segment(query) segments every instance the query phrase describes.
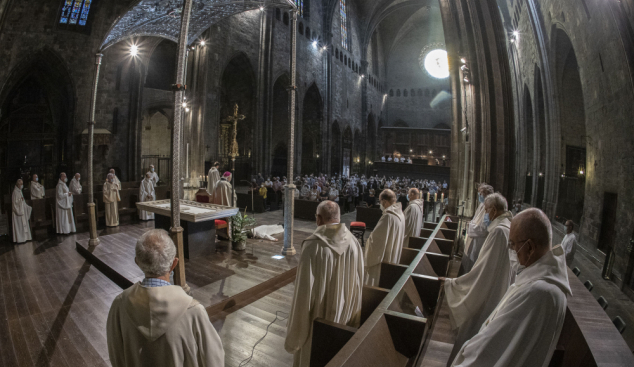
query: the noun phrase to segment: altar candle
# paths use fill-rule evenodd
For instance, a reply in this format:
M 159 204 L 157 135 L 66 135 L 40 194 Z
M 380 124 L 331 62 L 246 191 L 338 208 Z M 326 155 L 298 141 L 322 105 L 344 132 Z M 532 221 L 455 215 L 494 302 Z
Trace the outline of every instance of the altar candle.
M 437 199 L 437 193 L 435 193 L 434 196 L 434 200 L 436 203 Z
M 444 201 L 444 193 L 442 193 L 441 196 L 441 201 L 445 202 Z
M 430 200 L 430 194 L 428 191 L 427 198 L 428 203 Z

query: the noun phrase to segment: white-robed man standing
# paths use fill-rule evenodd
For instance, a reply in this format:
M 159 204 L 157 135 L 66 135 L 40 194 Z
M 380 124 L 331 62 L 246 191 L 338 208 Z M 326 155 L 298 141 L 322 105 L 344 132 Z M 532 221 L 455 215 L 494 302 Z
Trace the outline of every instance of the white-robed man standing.
M 118 190 L 121 190 L 121 183 L 116 174 L 114 169 L 110 169 L 109 171 L 109 175 L 111 174 L 113 177 L 113 181 L 111 182 L 117 186 Z
M 219 171 L 220 163 L 218 162 L 214 162 L 213 166 L 211 168 L 208 173 L 208 184 L 207 191 L 212 195 L 214 194 L 216 186 L 220 180 L 220 175 Z
M 420 237 L 421 230 L 423 223 L 423 213 L 424 201 L 420 197 L 419 189 L 411 188 L 408 193 L 407 199 L 408 197 L 409 204 L 404 212 L 405 226 L 405 235 L 403 244 L 404 248 L 409 246 L 409 239 L 412 237 Z
M 111 172 L 108 176 L 103 188 L 103 198 L 105 209 L 105 214 L 106 226 L 111 227 L 115 227 L 119 225 L 118 204 L 120 200 L 119 189 L 120 186 L 115 183 L 114 179 L 116 178 Z
M 484 203 L 485 209 L 485 223 L 489 218 L 491 222 L 487 229 L 489 234 L 482 248 L 481 253 L 471 272 L 454 279 L 446 279 L 444 283 L 445 295 L 450 312 L 450 318 L 453 328 L 458 330 L 456 341 L 449 360 L 451 362 L 464 343 L 476 334 L 482 324 L 501 300 L 511 283 L 511 264 L 508 243 L 512 215 L 508 210 L 507 200 L 497 192 L 487 196 Z
M 379 198 L 380 204 L 383 214 L 366 243 L 365 254 L 365 285 L 372 286 L 378 286 L 380 277 L 380 268 L 383 261 L 390 263 L 398 264 L 400 260 L 405 232 L 405 221 L 400 203 L 396 202 L 396 195 L 391 189 L 386 189 L 381 192 Z
M 217 205 L 230 206 L 237 204 L 237 198 L 233 190 L 231 183 L 232 176 L 230 172 L 226 171 L 216 186 L 213 195 L 213 203 Z M 232 203 L 232 192 L 234 199 Z
M 39 183 L 39 178 L 37 174 L 32 175 L 32 180 L 30 183 L 30 191 L 31 199 L 43 199 L 45 196 L 45 190 L 44 186 Z
M 141 182 L 139 190 L 139 200 L 142 202 L 146 202 L 155 201 L 155 187 L 152 176 L 149 171 L 146 175 L 145 179 Z M 154 213 L 153 213 L 138 209 L 139 218 L 142 220 L 154 220 Z
M 115 298 L 110 309 L 107 321 L 107 340 L 110 362 L 113 367 L 176 366 L 224 367 L 224 350 L 219 336 L 212 324 L 204 307 L 181 288 L 170 283 L 170 272 L 177 266 L 176 247 L 166 231 L 159 229 L 153 229 L 142 235 L 135 247 L 135 262 L 145 274 L 144 280 L 131 286 Z
M 493 187 L 485 183 L 481 183 L 478 188 L 478 197 L 479 205 L 472 220 L 466 225 L 467 234 L 465 241 L 464 253 L 461 262 L 461 274 L 470 272 L 479 255 L 482 247 L 488 235 L 487 227 L 489 223 L 484 222 L 485 215 L 484 208 L 484 202 L 487 196 L 494 193 Z
M 69 185 L 70 192 L 74 195 L 78 195 L 82 194 L 82 185 L 81 187 L 80 181 L 81 177 L 79 173 L 76 173 L 74 177 L 71 181 Z
M 32 208 L 26 204 L 22 191 L 23 189 L 23 181 L 18 178 L 12 194 L 12 220 L 13 242 L 18 243 L 28 242 L 32 240 L 31 232 L 29 222 L 32 210 Z
M 155 171 L 155 167 L 154 165 L 150 165 L 149 167 L 149 171 L 145 175 L 150 174 L 150 180 L 152 183 L 153 187 L 156 187 L 159 181 L 159 177 Z
M 574 227 L 574 223 L 572 220 L 568 220 L 565 224 L 566 230 L 566 234 L 562 241 L 561 246 L 565 253 L 566 263 L 569 267 L 574 259 L 574 257 L 578 243 L 575 235 L 573 232 Z
M 55 220 L 56 224 L 56 232 L 59 234 L 68 234 L 76 232 L 73 211 L 73 203 L 74 199 L 72 194 L 66 184 L 67 178 L 65 173 L 61 173 L 56 189 L 56 216 Z
M 298 266 L 294 296 L 290 313 L 285 344 L 285 349 L 294 355 L 294 366 L 310 366 L 313 320 L 318 318 L 352 327 L 359 327 L 361 311 L 364 263 L 362 250 L 357 240 L 340 220 L 339 205 L 331 201 L 324 201 L 317 207 L 317 230 L 303 242 L 301 257 Z
M 522 367 L 548 367 L 562 329 L 567 307 L 567 296 L 571 295 L 563 249 L 559 246 L 551 249 L 552 235 L 551 225 L 546 215 L 540 209 L 529 209 L 518 214 L 512 221 L 508 246 L 511 252 L 516 253 L 519 265 L 516 281 L 508 290 L 497 306 L 485 320 L 477 334 L 464 344 L 453 363 L 455 367 L 505 366 Z

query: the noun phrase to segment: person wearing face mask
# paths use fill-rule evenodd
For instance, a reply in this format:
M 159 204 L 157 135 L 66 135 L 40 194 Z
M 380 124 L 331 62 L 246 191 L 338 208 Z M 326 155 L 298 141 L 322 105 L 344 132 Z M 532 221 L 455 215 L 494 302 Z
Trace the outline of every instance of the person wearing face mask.
M 446 298 L 450 311 L 450 318 L 453 328 L 458 330 L 455 343 L 449 361 L 452 361 L 464 343 L 473 337 L 478 331 L 483 323 L 503 297 L 511 283 L 511 262 L 508 248 L 509 234 L 512 216 L 508 209 L 507 200 L 498 192 L 487 196 L 484 202 L 484 210 L 491 221 L 487 229 L 489 233 L 483 245 L 479 256 L 470 272 L 455 279 L 445 279 L 444 286 Z
M 141 183 L 139 190 L 139 201 L 144 202 L 148 202 L 155 201 L 156 197 L 154 185 L 152 178 L 151 172 L 147 172 L 145 178 Z M 139 219 L 144 221 L 156 219 L 154 213 L 149 212 L 139 209 L 138 211 Z
M 61 173 L 56 189 L 56 216 L 55 220 L 56 224 L 56 233 L 61 234 L 68 234 L 76 232 L 76 229 L 74 221 L 73 209 L 73 196 L 66 183 L 68 181 L 65 173 Z
M 32 208 L 26 204 L 22 191 L 23 187 L 23 181 L 18 178 L 12 194 L 12 222 L 13 242 L 18 243 L 22 243 L 33 240 L 32 239 L 29 221 L 32 212 Z
M 150 181 L 151 181 L 153 186 L 156 187 L 159 181 L 159 177 L 155 171 L 155 167 L 154 165 L 150 165 L 149 167 L 149 171 L 145 174 L 147 175 L 149 172 L 150 176 Z
M 71 181 L 69 185 L 70 192 L 74 195 L 80 195 L 82 192 L 82 187 L 80 183 L 80 174 L 76 173 L 74 177 Z
M 121 183 L 116 174 L 114 169 L 110 169 L 109 171 L 109 175 L 112 174 L 113 178 L 113 183 L 118 186 L 117 187 L 118 190 L 121 190 Z
M 405 235 L 403 245 L 405 247 L 409 247 L 409 241 L 410 237 L 420 237 L 422 225 L 423 225 L 424 202 L 420 195 L 419 191 L 415 188 L 411 188 L 407 196 L 409 203 L 408 207 L 404 210 L 405 228 Z
M 105 209 L 105 214 L 106 226 L 111 227 L 115 227 L 119 225 L 118 204 L 120 200 L 119 190 L 119 186 L 115 182 L 115 176 L 111 172 L 108 176 L 103 188 L 103 198 Z
M 45 196 L 45 190 L 44 186 L 39 183 L 39 179 L 37 174 L 32 175 L 32 180 L 30 183 L 30 192 L 31 198 L 32 200 L 37 199 L 43 199 Z
M 391 189 L 385 189 L 379 196 L 380 207 L 383 213 L 376 226 L 366 243 L 365 250 L 365 285 L 372 286 L 378 286 L 380 277 L 380 268 L 382 262 L 387 262 L 395 264 L 399 263 L 405 235 L 405 220 L 400 203 L 396 202 L 396 195 Z
M 484 201 L 486 197 L 494 192 L 493 187 L 485 183 L 481 183 L 478 188 L 478 197 L 479 205 L 472 220 L 467 224 L 466 229 L 467 235 L 465 238 L 465 242 L 464 253 L 461 261 L 461 265 L 459 275 L 467 273 L 471 270 L 477 259 L 480 253 L 480 251 L 488 235 L 487 227 L 490 223 L 490 219 L 486 214 L 484 210 Z
M 572 295 L 568 279 L 564 249 L 560 246 L 552 248 L 552 229 L 549 219 L 540 209 L 531 208 L 517 215 L 512 221 L 508 245 L 509 250 L 516 253 L 522 271 L 518 274 L 515 283 L 511 285 L 495 309 L 487 316 L 477 334 L 463 345 L 453 363 L 454 367 L 479 366 L 499 366 L 532 367 L 548 366 L 559 338 L 565 318 L 567 305 L 567 296 Z

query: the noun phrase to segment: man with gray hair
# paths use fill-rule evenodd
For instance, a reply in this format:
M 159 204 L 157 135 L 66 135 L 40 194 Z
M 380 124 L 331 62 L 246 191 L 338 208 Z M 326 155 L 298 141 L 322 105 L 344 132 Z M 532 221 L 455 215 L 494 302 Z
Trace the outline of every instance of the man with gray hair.
M 224 366 L 224 352 L 220 338 L 210 321 L 205 308 L 197 301 L 185 293 L 181 287 L 170 284 L 170 274 L 177 265 L 179 260 L 176 256 L 176 248 L 168 233 L 160 228 L 146 232 L 138 241 L 135 250 L 135 261 L 145 275 L 145 279 L 124 291 L 114 299 L 107 319 L 107 339 L 110 361 L 113 367 L 159 366 L 203 366 L 220 367 Z
M 294 354 L 294 366 L 310 366 L 313 319 L 323 318 L 329 321 L 357 328 L 360 326 L 364 263 L 362 250 L 357 240 L 340 220 L 340 212 L 338 204 L 332 201 L 323 201 L 317 208 L 316 221 L 318 227 L 313 234 L 303 242 L 301 257 L 298 265 L 294 296 L 288 323 L 285 347 L 286 351 Z
M 479 256 L 482 247 L 488 235 L 487 227 L 489 223 L 485 221 L 484 202 L 487 196 L 494 193 L 493 187 L 485 183 L 481 183 L 478 187 L 478 199 L 479 205 L 471 221 L 467 224 L 466 229 L 467 235 L 465 238 L 465 242 L 464 251 L 461 263 L 460 275 L 467 273 L 471 270 L 476 261 Z
M 105 214 L 106 226 L 111 227 L 115 227 L 119 225 L 118 203 L 121 199 L 119 194 L 120 186 L 115 182 L 116 176 L 112 173 L 108 173 L 106 181 L 103 188 L 103 200 L 105 208 Z
M 508 210 L 507 200 L 498 192 L 487 196 L 484 202 L 485 222 L 490 221 L 487 227 L 488 235 L 482 247 L 480 255 L 469 273 L 454 279 L 446 279 L 444 285 L 447 303 L 450 310 L 450 318 L 453 328 L 458 330 L 456 341 L 449 360 L 452 361 L 464 343 L 473 337 L 478 331 L 483 323 L 500 301 L 514 279 L 511 275 L 512 267 L 508 245 L 512 215 Z
M 407 198 L 409 204 L 404 212 L 405 226 L 405 234 L 403 246 L 405 247 L 409 247 L 409 239 L 412 237 L 420 237 L 422 225 L 423 225 L 424 202 L 417 188 L 411 188 L 408 193 Z

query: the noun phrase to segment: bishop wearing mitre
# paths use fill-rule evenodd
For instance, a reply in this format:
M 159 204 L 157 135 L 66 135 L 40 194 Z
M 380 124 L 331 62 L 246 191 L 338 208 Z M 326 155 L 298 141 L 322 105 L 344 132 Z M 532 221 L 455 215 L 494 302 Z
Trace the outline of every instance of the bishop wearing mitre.
M 144 202 L 155 201 L 156 196 L 155 195 L 154 184 L 152 176 L 150 172 L 147 172 L 145 179 L 141 183 L 139 190 L 139 201 Z M 138 213 L 141 220 L 154 220 L 154 213 L 149 212 L 139 209 Z
M 220 180 L 220 176 L 219 169 L 220 165 L 219 162 L 214 162 L 214 164 L 211 168 L 208 173 L 208 187 L 207 189 L 210 194 L 213 195 L 215 191 L 216 186 Z
M 30 189 L 31 199 L 43 199 L 45 196 L 45 190 L 44 186 L 39 183 L 39 179 L 37 174 L 32 175 L 32 180 L 30 184 Z
M 383 214 L 369 238 L 366 244 L 365 253 L 365 284 L 369 286 L 378 286 L 380 277 L 380 270 L 382 262 L 398 264 L 400 260 L 405 233 L 405 221 L 400 203 L 396 202 L 396 195 L 391 189 L 386 189 L 381 192 L 379 198 L 380 204 Z
M 65 173 L 61 173 L 56 189 L 56 232 L 59 234 L 68 234 L 76 232 L 73 213 L 73 196 L 66 184 L 67 178 Z
M 113 182 L 116 186 L 117 185 L 118 190 L 121 190 L 121 183 L 117 176 L 116 177 L 115 171 L 114 169 L 110 169 L 108 173 L 113 175 Z
M 419 198 L 420 194 L 418 189 L 414 188 L 411 188 L 408 193 L 407 199 L 408 197 L 409 204 L 404 212 L 405 226 L 405 234 L 403 246 L 405 247 L 409 247 L 409 239 L 412 237 L 420 237 L 420 235 L 423 223 L 423 211 L 424 203 L 423 199 Z
M 23 181 L 18 178 L 12 194 L 12 218 L 13 242 L 17 243 L 21 243 L 29 241 L 32 239 L 29 222 L 32 210 L 32 208 L 26 204 L 22 191 L 23 187 Z
M 74 177 L 71 181 L 69 185 L 70 192 L 74 195 L 78 195 L 82 194 L 82 187 L 80 183 L 80 174 L 76 173 Z
M 232 174 L 227 171 L 216 185 L 215 190 L 213 194 L 213 203 L 217 205 L 232 206 L 237 204 L 237 198 L 234 192 L 231 184 Z M 232 203 L 232 193 L 234 199 Z
M 119 225 L 118 207 L 118 203 L 121 199 L 119 193 L 120 187 L 115 181 L 116 176 L 112 173 L 107 175 L 107 180 L 104 184 L 103 191 L 103 199 L 105 208 L 105 212 L 106 226 L 111 227 L 115 227 Z
M 339 205 L 331 201 L 324 201 L 317 207 L 317 230 L 303 242 L 301 256 L 298 266 L 293 300 L 289 317 L 285 347 L 286 351 L 294 354 L 294 367 L 310 367 L 313 319 L 322 318 L 328 321 L 357 328 L 360 326 L 364 263 L 362 250 L 357 240 L 340 220 Z

